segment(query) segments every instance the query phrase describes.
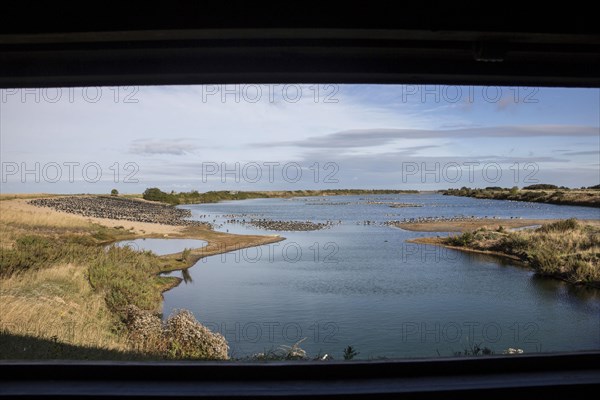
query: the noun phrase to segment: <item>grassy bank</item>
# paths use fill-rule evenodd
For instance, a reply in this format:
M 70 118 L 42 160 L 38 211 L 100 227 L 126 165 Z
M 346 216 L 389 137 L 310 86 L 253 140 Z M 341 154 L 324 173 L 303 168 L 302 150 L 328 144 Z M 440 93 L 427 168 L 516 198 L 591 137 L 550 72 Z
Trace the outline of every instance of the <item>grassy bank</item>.
M 546 224 L 537 229 L 517 231 L 506 231 L 502 226 L 497 229 L 481 228 L 454 236 L 417 241 L 422 243 L 441 244 L 454 248 L 470 250 L 493 254 L 505 255 L 524 262 L 535 270 L 540 275 L 558 278 L 576 284 L 584 284 L 600 288 L 600 227 L 581 223 L 574 219 L 568 219 Z
M 510 219 L 476 218 L 474 219 L 467 219 L 455 221 L 446 221 L 448 220 L 417 222 L 401 222 L 390 224 L 393 226 L 406 230 L 424 232 L 461 232 L 472 231 L 483 227 L 494 230 L 499 228 L 508 229 L 528 227 L 560 221 L 557 219 L 522 219 L 520 218 Z M 584 223 L 600 227 L 600 220 L 583 220 Z
M 508 200 L 544 203 L 563 205 L 583 206 L 592 207 L 600 207 L 600 190 L 596 189 L 570 189 L 566 188 L 544 189 L 524 189 L 492 188 L 480 189 L 463 188 L 459 189 L 449 189 L 441 192 L 445 195 L 471 197 L 481 199 Z
M 227 346 L 222 337 L 203 328 L 189 313 L 180 312 L 163 324 L 160 318 L 163 291 L 178 284 L 180 279 L 160 276 L 160 272 L 188 268 L 204 256 L 277 241 L 283 238 L 264 236 L 232 235 L 211 231 L 201 227 L 181 227 L 169 237 L 196 238 L 208 241 L 206 248 L 187 250 L 173 255 L 158 256 L 153 253 L 106 245 L 115 241 L 145 237 L 164 237 L 151 231 L 141 234 L 133 228 L 127 229 L 121 226 L 112 227 L 92 222 L 86 218 L 27 205 L 20 198 L 0 202 L 0 302 L 2 309 L 0 316 L 0 358 L 184 359 L 227 358 Z M 152 229 L 152 224 L 144 224 L 144 229 Z
M 174 193 L 176 192 L 167 193 L 162 191 L 158 188 L 149 188 L 143 193 L 142 197 L 147 200 L 164 202 L 170 204 L 189 204 L 212 203 L 228 200 L 243 200 L 261 198 L 281 198 L 298 197 L 321 196 L 354 195 L 372 195 L 418 193 L 416 190 L 383 190 L 375 189 L 371 190 L 355 189 L 310 190 L 282 191 L 211 191 L 203 193 L 196 191 Z

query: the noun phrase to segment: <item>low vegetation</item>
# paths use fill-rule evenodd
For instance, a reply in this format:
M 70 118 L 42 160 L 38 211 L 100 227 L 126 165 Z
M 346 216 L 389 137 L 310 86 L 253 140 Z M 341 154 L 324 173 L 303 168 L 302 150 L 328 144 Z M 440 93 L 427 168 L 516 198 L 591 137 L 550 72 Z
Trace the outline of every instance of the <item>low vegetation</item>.
M 307 339 L 304 338 L 291 345 L 284 345 L 259 353 L 255 354 L 240 360 L 257 361 L 329 361 L 336 359 L 332 355 L 320 352 L 311 356 L 305 350 L 301 348 L 301 344 Z M 343 349 L 343 359 L 346 361 L 352 360 L 361 353 L 354 347 L 350 345 Z
M 559 187 L 549 184 L 535 184 L 520 189 L 517 187 L 510 188 L 492 187 L 488 187 L 484 189 L 474 189 L 463 187 L 460 189 L 449 189 L 441 192 L 446 195 L 469 197 L 481 199 L 486 199 L 505 200 L 535 202 L 565 205 L 574 205 L 581 206 L 600 207 L 600 192 L 595 186 L 587 188 L 575 189 L 571 189 L 564 187 Z
M 114 241 L 134 238 L 134 233 L 121 227 L 109 228 L 69 215 L 60 215 L 42 208 L 33 212 L 26 208 L 19 208 L 8 202 L 2 202 L 0 218 L 0 302 L 2 309 L 0 316 L 0 358 L 38 359 L 49 358 L 124 359 L 227 359 L 227 345 L 223 338 L 199 324 L 189 312 L 182 311 L 170 317 L 163 326 L 159 316 L 162 300 L 161 292 L 180 282 L 177 278 L 159 276 L 160 271 L 185 267 L 198 258 L 187 251 L 179 257 L 160 257 L 150 252 L 136 251 L 128 247 L 105 246 Z M 161 346 L 149 346 L 147 342 L 135 340 L 140 333 L 138 320 L 132 317 L 131 309 L 138 310 L 140 315 L 151 315 L 155 325 L 160 327 Z
M 2 306 L 0 317 L 0 358 L 15 359 L 74 358 L 105 358 L 114 359 L 126 353 L 129 347 L 126 342 L 125 337 L 118 332 L 120 321 L 107 307 L 103 294 L 95 291 L 87 281 L 85 269 L 72 264 L 63 264 L 48 268 L 33 270 L 0 279 L 0 299 Z
M 600 287 L 600 227 L 582 224 L 575 219 L 567 219 L 544 225 L 537 229 L 514 231 L 506 231 L 501 227 L 496 230 L 482 228 L 444 239 L 443 243 L 450 246 L 462 247 L 482 251 L 499 253 L 515 257 L 527 263 L 540 275 L 556 277 L 572 283 Z
M 160 359 L 187 359 L 224 360 L 228 359 L 228 352 L 229 348 L 226 340 L 221 334 L 212 332 L 197 321 L 191 312 L 184 310 L 180 310 L 169 317 L 165 322 L 157 315 L 134 306 L 128 306 L 126 310 L 125 323 L 127 327 L 128 338 L 131 346 L 141 353 Z
M 356 351 L 356 350 L 353 346 L 349 345 L 344 349 L 344 350 L 343 354 L 344 360 L 351 360 L 355 358 L 356 356 L 360 354 L 360 352 Z

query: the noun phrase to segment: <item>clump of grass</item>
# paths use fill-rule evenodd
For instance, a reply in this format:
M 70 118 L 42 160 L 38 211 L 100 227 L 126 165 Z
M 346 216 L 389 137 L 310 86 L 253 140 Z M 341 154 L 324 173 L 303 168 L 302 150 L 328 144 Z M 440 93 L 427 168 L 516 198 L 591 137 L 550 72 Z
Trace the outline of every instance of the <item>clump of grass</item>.
M 361 353 L 359 352 L 357 352 L 355 348 L 353 346 L 349 345 L 344 349 L 343 358 L 344 356 L 344 360 L 351 360 L 359 354 Z
M 481 346 L 481 344 L 474 343 L 462 351 L 455 352 L 453 356 L 489 356 L 494 354 L 494 351 L 490 348 L 485 346 Z
M 132 348 L 142 353 L 159 354 L 164 353 L 166 347 L 163 338 L 163 325 L 161 319 L 155 314 L 132 305 L 128 305 L 124 310 L 124 323 L 127 330 L 127 338 Z
M 541 275 L 550 276 L 557 273 L 561 273 L 564 268 L 561 267 L 561 258 L 549 243 L 541 243 L 536 246 L 531 248 L 529 252 L 528 260 L 531 266 Z
M 284 360 L 304 360 L 308 359 L 308 355 L 307 355 L 306 351 L 301 348 L 300 345 L 307 338 L 304 338 L 299 341 L 295 343 L 291 346 L 284 345 L 280 346 L 280 350 L 282 351 Z
M 187 248 L 186 248 L 182 251 L 181 255 L 182 256 L 178 258 L 178 261 L 187 262 L 189 258 L 191 253 L 191 249 Z
M 562 220 L 554 222 L 555 223 L 546 224 L 537 229 L 538 232 L 548 233 L 551 232 L 565 232 L 572 231 L 578 229 L 580 225 L 575 218 L 569 218 L 571 219 Z
M 250 360 L 255 361 L 278 361 L 301 360 L 309 360 L 310 358 L 305 350 L 300 347 L 300 344 L 307 339 L 303 338 L 290 346 L 286 345 L 282 345 L 275 349 L 265 350 L 264 352 L 255 354 L 249 357 Z M 325 355 L 326 360 L 331 358 L 329 356 Z M 319 355 L 319 359 L 323 359 L 323 356 Z
M 329 361 L 334 360 L 334 357 L 329 354 L 319 351 L 316 355 L 311 356 L 304 350 L 299 345 L 307 339 L 303 338 L 290 346 L 288 345 L 282 345 L 277 348 L 272 348 L 263 352 L 255 354 L 249 357 L 237 360 L 264 361 L 290 361 L 294 360 L 299 361 L 306 360 L 321 361 Z M 344 348 L 343 355 L 344 360 L 351 360 L 360 354 L 355 347 L 350 345 Z
M 468 246 L 473 242 L 474 238 L 474 234 L 471 232 L 465 232 L 461 234 L 449 237 L 446 241 L 446 244 L 453 246 Z
M 170 358 L 180 359 L 184 358 L 222 360 L 228 359 L 228 347 L 227 342 L 221 334 L 212 332 L 198 322 L 190 311 L 184 310 L 179 310 L 168 318 L 165 325 L 164 334 L 168 341 L 167 351 Z
M 600 273 L 597 263 L 595 267 L 591 262 L 587 262 L 583 260 L 574 260 L 569 263 L 568 269 L 572 271 L 572 274 L 575 280 L 579 282 L 600 282 Z
M 163 323 L 159 316 L 133 306 L 127 306 L 125 324 L 128 331 L 128 337 L 132 345 L 139 351 L 159 358 L 180 359 L 227 360 L 229 347 L 226 340 L 221 334 L 212 332 L 196 320 L 192 313 L 186 310 L 178 310 Z

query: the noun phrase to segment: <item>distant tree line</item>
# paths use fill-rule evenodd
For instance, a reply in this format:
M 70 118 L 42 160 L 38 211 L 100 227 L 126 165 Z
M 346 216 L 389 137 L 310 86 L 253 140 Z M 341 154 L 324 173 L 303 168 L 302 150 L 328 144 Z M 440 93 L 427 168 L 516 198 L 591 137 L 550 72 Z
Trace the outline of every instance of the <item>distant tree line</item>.
M 585 206 L 600 207 L 600 194 L 595 191 L 600 189 L 600 185 L 592 186 L 586 188 L 576 189 L 572 189 L 562 186 L 547 184 L 536 184 L 527 186 L 521 190 L 516 186 L 510 188 L 505 188 L 494 186 L 484 188 L 475 188 L 463 187 L 459 189 L 455 189 L 441 190 L 440 192 L 445 195 L 470 197 L 482 199 L 513 200 L 518 201 L 539 202 L 555 204 L 574 205 Z
M 459 189 L 455 189 L 451 188 L 446 190 L 439 191 L 443 193 L 447 192 L 455 194 L 458 193 L 464 193 L 458 195 L 467 195 L 477 193 L 481 193 L 485 191 L 510 191 L 514 193 L 520 189 L 516 185 L 511 188 L 507 188 L 498 186 L 490 186 L 483 188 L 472 188 L 463 186 Z M 551 184 L 534 184 L 527 186 L 523 187 L 522 190 L 559 190 L 563 191 L 576 190 L 584 190 L 588 189 L 595 190 L 600 190 L 600 185 L 591 186 L 587 187 L 581 187 L 581 189 L 573 188 L 574 189 L 564 186 L 559 186 Z
M 196 190 L 188 192 L 173 192 L 167 193 L 155 187 L 146 189 L 143 194 L 144 200 L 157 201 L 175 205 L 184 204 L 214 203 L 226 200 L 241 200 L 261 198 L 271 198 L 311 196 L 336 195 L 357 195 L 382 194 L 419 193 L 415 190 L 398 190 L 376 189 L 343 189 L 321 190 L 272 191 L 209 191 L 202 194 Z
M 143 194 L 143 199 L 154 201 L 158 201 L 175 205 L 180 204 L 214 203 L 224 200 L 241 200 L 255 198 L 261 198 L 268 197 L 264 193 L 258 192 L 243 192 L 221 191 L 212 191 L 204 193 L 200 193 L 196 190 L 185 192 L 174 193 L 176 192 L 167 193 L 157 188 L 147 188 Z

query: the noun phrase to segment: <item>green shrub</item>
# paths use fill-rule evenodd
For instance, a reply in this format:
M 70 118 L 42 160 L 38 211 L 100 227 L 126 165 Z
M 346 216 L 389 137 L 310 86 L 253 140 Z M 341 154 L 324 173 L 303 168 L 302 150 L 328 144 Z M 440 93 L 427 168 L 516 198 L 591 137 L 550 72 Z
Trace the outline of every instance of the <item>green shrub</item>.
M 162 191 L 158 188 L 149 188 L 144 191 L 143 196 L 144 200 L 155 201 L 164 201 L 168 195 L 168 194 Z
M 349 345 L 344 349 L 344 353 L 343 354 L 344 360 L 351 360 L 359 354 L 353 346 Z
M 598 264 L 594 265 L 593 263 L 582 260 L 574 260 L 569 263 L 568 269 L 572 271 L 572 275 L 576 282 L 593 282 L 600 283 L 600 268 L 598 268 Z
M 474 234 L 471 232 L 466 232 L 464 233 L 456 236 L 452 236 L 446 239 L 446 244 L 448 244 L 454 246 L 467 246 L 473 242 L 474 238 Z
M 528 260 L 531 266 L 541 275 L 558 275 L 562 273 L 561 269 L 562 261 L 556 250 L 550 245 L 546 244 L 544 245 L 539 245 L 534 249 L 530 250 Z
M 569 218 L 571 219 L 562 220 L 554 222 L 555 223 L 546 224 L 537 229 L 538 232 L 546 233 L 553 232 L 565 232 L 575 230 L 579 228 L 579 222 L 574 218 Z
M 87 246 L 82 243 L 87 239 L 76 236 L 59 239 L 52 239 L 37 235 L 27 235 L 17 239 L 12 249 L 0 248 L 0 276 L 8 276 L 30 270 L 34 270 L 49 267 L 59 262 L 70 263 L 86 260 Z
M 88 272 L 89 280 L 94 289 L 105 293 L 106 302 L 110 309 L 119 312 L 129 305 L 134 305 L 142 309 L 153 310 L 161 300 L 161 294 L 154 289 L 160 285 L 160 278 L 156 275 L 160 270 L 157 257 L 150 252 L 139 252 L 127 247 L 111 246 L 108 250 L 104 251 L 96 257 L 90 261 Z

